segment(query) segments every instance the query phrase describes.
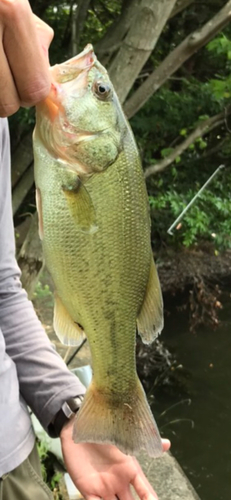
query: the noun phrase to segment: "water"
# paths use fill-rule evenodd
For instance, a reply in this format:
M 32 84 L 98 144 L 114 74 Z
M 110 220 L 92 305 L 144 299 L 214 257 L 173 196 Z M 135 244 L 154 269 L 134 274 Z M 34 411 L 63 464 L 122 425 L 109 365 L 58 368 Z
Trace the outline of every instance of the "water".
M 221 325 L 214 331 L 208 328 L 201 328 L 194 334 L 190 333 L 186 317 L 181 313 L 171 314 L 166 320 L 166 325 L 162 337 L 166 345 L 176 356 L 178 360 L 188 372 L 187 385 L 191 404 L 182 401 L 184 397 L 177 395 L 170 401 L 166 396 L 162 399 L 158 398 L 158 411 L 167 410 L 166 414 L 158 419 L 158 423 L 163 435 L 170 438 L 172 442 L 172 451 L 189 478 L 202 500 L 231 500 L 231 300 L 227 293 L 225 300 L 225 306 L 220 316 L 222 320 Z M 170 406 L 181 401 L 181 403 L 172 408 Z

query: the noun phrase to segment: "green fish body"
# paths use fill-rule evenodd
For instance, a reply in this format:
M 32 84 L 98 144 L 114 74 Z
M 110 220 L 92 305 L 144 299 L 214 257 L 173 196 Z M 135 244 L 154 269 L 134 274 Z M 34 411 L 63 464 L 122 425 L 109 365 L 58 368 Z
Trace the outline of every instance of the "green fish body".
M 45 260 L 55 286 L 54 328 L 61 341 L 68 345 L 77 345 L 86 334 L 92 357 L 93 378 L 75 422 L 74 429 L 74 442 L 115 443 L 124 453 L 137 454 L 142 448 L 151 456 L 159 456 L 162 452 L 161 439 L 136 371 L 135 352 L 137 327 L 144 342 L 151 343 L 163 327 L 162 300 L 158 278 L 153 260 L 150 239 L 150 223 L 147 194 L 138 152 L 132 132 L 124 116 L 106 70 L 97 61 L 91 46 L 87 46 L 84 52 L 72 60 L 51 69 L 54 82 L 50 97 L 37 107 L 36 128 L 34 134 L 35 175 L 40 229 Z

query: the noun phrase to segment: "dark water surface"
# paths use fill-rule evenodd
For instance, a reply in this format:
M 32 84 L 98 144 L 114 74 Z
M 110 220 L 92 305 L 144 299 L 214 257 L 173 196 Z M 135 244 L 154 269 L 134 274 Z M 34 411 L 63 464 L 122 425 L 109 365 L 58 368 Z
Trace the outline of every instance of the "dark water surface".
M 186 316 L 181 313 L 172 313 L 166 318 L 164 331 L 161 339 L 188 372 L 187 385 L 191 404 L 183 400 L 188 398 L 179 394 L 170 399 L 166 396 L 158 399 L 156 410 L 160 413 L 167 409 L 165 415 L 158 417 L 158 424 L 163 435 L 170 438 L 172 442 L 172 451 L 187 475 L 202 500 L 231 500 L 231 300 L 228 292 L 223 299 L 224 308 L 220 315 L 221 323 L 215 332 L 209 328 L 201 328 L 194 334 L 190 333 Z M 171 408 L 171 404 L 181 403 Z

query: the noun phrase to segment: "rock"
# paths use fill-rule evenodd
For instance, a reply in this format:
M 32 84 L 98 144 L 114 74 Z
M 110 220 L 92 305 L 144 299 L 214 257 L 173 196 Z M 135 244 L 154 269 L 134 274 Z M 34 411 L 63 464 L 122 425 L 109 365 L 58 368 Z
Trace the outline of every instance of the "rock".
M 158 495 L 159 500 L 200 500 L 197 494 L 181 468 L 175 458 L 169 452 L 157 459 L 151 459 L 144 455 L 140 455 L 138 458 L 141 466 L 149 481 Z M 135 498 L 138 499 L 138 496 L 134 494 Z

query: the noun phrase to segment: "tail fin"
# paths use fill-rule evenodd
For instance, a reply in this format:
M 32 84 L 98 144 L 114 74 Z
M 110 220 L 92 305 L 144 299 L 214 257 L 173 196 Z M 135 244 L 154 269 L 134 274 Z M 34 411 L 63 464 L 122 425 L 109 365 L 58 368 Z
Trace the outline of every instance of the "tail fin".
M 150 409 L 142 386 L 138 378 L 135 390 L 132 394 L 127 395 L 119 394 L 108 395 L 105 390 L 98 389 L 93 380 L 86 393 L 81 409 L 78 411 L 74 425 L 73 439 L 76 443 L 83 442 L 91 442 L 103 444 L 114 444 L 123 452 L 127 454 L 135 455 L 143 449 L 151 457 L 157 457 L 161 455 L 163 450 L 160 435 L 156 424 Z

